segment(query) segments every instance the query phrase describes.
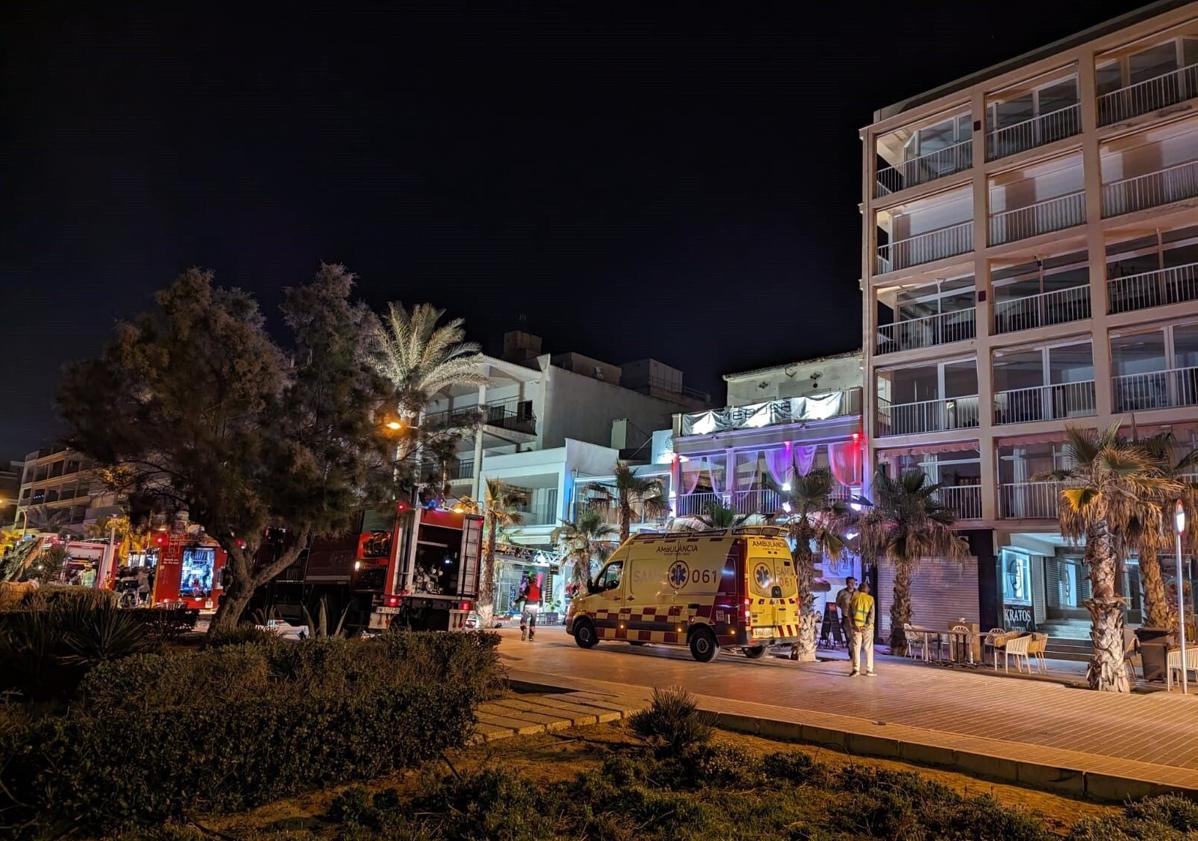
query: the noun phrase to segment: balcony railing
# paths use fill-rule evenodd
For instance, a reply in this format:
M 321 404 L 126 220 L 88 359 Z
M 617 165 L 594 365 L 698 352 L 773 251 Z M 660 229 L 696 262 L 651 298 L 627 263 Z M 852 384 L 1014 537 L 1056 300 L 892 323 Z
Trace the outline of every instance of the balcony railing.
M 702 515 L 707 513 L 713 504 L 724 505 L 724 499 L 722 495 L 709 492 L 701 492 L 681 495 L 676 500 L 676 515 L 680 517 Z
M 977 427 L 979 423 L 977 395 L 897 404 L 890 403 L 883 398 L 879 398 L 879 434 L 887 436 L 924 433 Z
M 679 415 L 679 435 L 703 435 L 743 428 L 754 429 L 775 425 L 807 422 L 861 414 L 861 388 L 851 388 L 843 391 L 805 397 L 787 398 L 744 406 L 737 406 Z
M 1078 134 L 1080 130 L 1080 106 L 1075 104 L 1058 110 L 1033 117 L 1019 123 L 991 131 L 987 136 L 987 160 L 994 160 Z
M 1102 186 L 1102 210 L 1104 218 L 1120 215 L 1191 198 L 1198 196 L 1198 161 L 1189 161 L 1159 171 L 1108 183 Z
M 536 420 L 527 402 L 516 400 L 507 400 L 485 404 L 481 407 L 476 405 L 426 414 L 422 422 L 426 428 L 465 427 L 473 427 L 481 421 L 485 425 L 534 435 L 536 428 Z
M 1081 285 L 995 303 L 995 333 L 1000 334 L 1081 320 L 1091 317 L 1090 294 L 1090 285 Z
M 994 424 L 1007 424 L 1077 417 L 1087 417 L 1096 415 L 1096 397 L 1094 380 L 1040 386 L 996 392 L 994 396 Z
M 878 326 L 877 354 L 881 354 L 933 346 L 953 342 L 973 339 L 975 335 L 975 307 L 931 315 Z
M 459 459 L 450 464 L 448 472 L 448 477 L 451 481 L 456 480 L 468 480 L 474 477 L 474 459 Z
M 579 499 L 574 502 L 573 517 L 576 523 L 580 513 L 585 511 L 599 514 L 605 522 L 615 525 L 619 525 L 619 512 L 616 500 L 612 499 L 595 498 L 593 499 Z M 650 517 L 634 502 L 632 509 L 631 525 L 646 524 L 657 525 L 665 522 L 668 514 L 664 512 L 659 516 Z
M 1058 502 L 1062 483 L 1054 481 L 1038 481 L 1034 482 L 1004 483 L 999 486 L 1000 517 L 1010 519 L 1056 519 L 1058 514 Z
M 973 249 L 973 221 L 968 221 L 878 246 L 877 253 L 877 273 L 885 273 L 966 253 Z
M 991 245 L 995 245 L 1020 240 L 1085 223 L 1085 207 L 1084 190 L 1041 201 L 1028 206 L 1004 211 L 990 215 L 989 223 L 989 240 Z
M 1110 313 L 1127 312 L 1157 306 L 1198 300 L 1198 262 L 1151 271 L 1108 280 L 1108 304 Z
M 875 197 L 882 197 L 901 190 L 969 169 L 972 165 L 972 140 L 966 140 L 951 146 L 879 170 L 876 177 Z
M 980 519 L 982 515 L 981 496 L 981 485 L 959 485 L 940 487 L 935 494 L 935 498 L 943 505 L 951 509 L 959 519 Z
M 1198 65 L 1190 65 L 1171 72 L 1098 96 L 1098 125 L 1103 126 L 1129 119 L 1179 103 L 1198 95 Z
M 776 491 L 764 489 L 736 491 L 731 495 L 731 507 L 739 514 L 770 514 L 781 510 L 782 501 L 780 496 Z
M 1115 412 L 1126 412 L 1191 406 L 1198 405 L 1198 367 L 1188 367 L 1113 377 L 1114 406 Z

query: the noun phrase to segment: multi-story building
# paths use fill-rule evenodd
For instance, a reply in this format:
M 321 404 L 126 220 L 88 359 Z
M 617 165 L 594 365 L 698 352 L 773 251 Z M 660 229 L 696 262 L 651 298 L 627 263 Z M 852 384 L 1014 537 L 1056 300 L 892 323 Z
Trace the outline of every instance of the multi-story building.
M 31 452 L 25 457 L 14 524 L 23 524 L 44 530 L 77 535 L 82 534 L 85 526 L 103 517 L 120 512 L 115 495 L 95 476 L 90 461 L 80 453 L 62 446 L 54 446 Z
M 23 474 L 23 462 L 19 460 L 12 460 L 0 466 L 0 523 L 11 523 L 15 517 L 20 493 L 21 481 Z
M 1088 587 L 1078 548 L 1061 539 L 1056 523 L 1058 486 L 1044 476 L 1064 463 L 1064 428 L 1135 424 L 1139 435 L 1168 428 L 1184 442 L 1198 434 L 1198 3 L 1161 2 L 877 112 L 863 131 L 863 238 L 865 397 L 868 460 L 892 469 L 921 468 L 943 485 L 939 498 L 954 509 L 978 562 L 953 569 L 930 563 L 916 581 L 915 620 L 929 623 L 964 616 L 985 625 L 1048 624 L 1059 634 L 1081 627 Z M 1140 592 L 1134 557 L 1122 582 L 1132 623 L 1139 620 Z M 883 618 L 890 593 L 882 586 Z M 960 596 L 976 586 L 977 600 Z

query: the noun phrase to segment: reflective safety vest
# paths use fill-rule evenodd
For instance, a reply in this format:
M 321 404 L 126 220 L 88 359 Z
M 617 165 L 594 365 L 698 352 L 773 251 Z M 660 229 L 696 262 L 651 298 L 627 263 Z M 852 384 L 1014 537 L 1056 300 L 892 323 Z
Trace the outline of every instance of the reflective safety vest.
M 857 591 L 853 596 L 850 603 L 851 613 L 853 624 L 857 626 L 866 626 L 872 624 L 875 601 L 871 595 Z

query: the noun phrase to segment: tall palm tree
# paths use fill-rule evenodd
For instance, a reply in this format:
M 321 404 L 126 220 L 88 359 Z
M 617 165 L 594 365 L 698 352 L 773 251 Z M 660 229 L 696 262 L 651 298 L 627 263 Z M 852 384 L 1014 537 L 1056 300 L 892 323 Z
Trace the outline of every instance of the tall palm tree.
M 698 515 L 697 519 L 709 528 L 718 529 L 726 529 L 741 526 L 749 519 L 749 515 L 738 513 L 733 509 L 718 502 L 711 502 L 703 514 Z
M 860 544 L 863 557 L 875 560 L 886 560 L 894 565 L 895 575 L 890 617 L 891 625 L 889 644 L 892 653 L 903 654 L 908 650 L 904 627 L 911 619 L 911 575 L 920 561 L 926 558 L 963 559 L 967 552 L 966 542 L 953 531 L 955 516 L 951 509 L 937 501 L 936 494 L 940 486 L 929 481 L 925 473 L 919 470 L 905 471 L 897 478 L 891 478 L 881 466 L 873 478 L 873 503 L 859 519 Z
M 1162 502 L 1182 493 L 1182 484 L 1165 475 L 1156 459 L 1141 446 L 1124 442 L 1120 437 L 1118 423 L 1100 433 L 1068 427 L 1066 449 L 1073 467 L 1056 475 L 1065 483 L 1060 493 L 1058 517 L 1062 533 L 1075 541 L 1085 539 L 1084 561 L 1089 571 L 1091 597 L 1084 602 L 1091 615 L 1092 654 L 1087 673 L 1089 687 L 1102 691 L 1127 692 L 1131 690 L 1124 664 L 1124 601 L 1115 588 L 1118 570 L 1116 536 L 1134 529 L 1146 534 L 1163 530 Z
M 795 649 L 795 659 L 808 662 L 816 661 L 817 616 L 814 611 L 813 583 L 816 553 L 834 558 L 841 556 L 847 542 L 844 532 L 852 516 L 847 505 L 830 497 L 836 483 L 829 468 L 817 468 L 802 476 L 795 468 L 789 490 L 776 490 L 784 503 L 787 530 L 794 543 L 793 556 L 798 586 L 798 602 L 800 606 L 800 640 Z
M 664 514 L 669 508 L 661 479 L 654 477 L 639 477 L 627 462 L 617 461 L 614 470 L 614 481 L 619 529 L 619 540 L 621 544 L 629 539 L 631 523 L 634 512 L 634 504 L 639 506 L 646 516 L 653 518 Z M 598 490 L 608 490 L 605 486 L 596 484 L 591 486 Z
M 601 513 L 589 510 L 580 511 L 574 521 L 563 521 L 562 525 L 553 531 L 551 538 L 554 543 L 562 546 L 565 558 L 573 562 L 572 583 L 577 591 L 590 583 L 593 574 L 592 565 L 594 561 L 604 562 L 614 550 L 613 538 L 619 534 L 619 528 L 605 520 Z
M 527 502 L 528 494 L 525 490 L 496 479 L 487 478 L 485 484 L 483 503 L 487 533 L 480 583 L 478 609 L 482 627 L 489 627 L 494 611 L 495 554 L 499 529 L 520 523 L 524 520 L 520 507 Z

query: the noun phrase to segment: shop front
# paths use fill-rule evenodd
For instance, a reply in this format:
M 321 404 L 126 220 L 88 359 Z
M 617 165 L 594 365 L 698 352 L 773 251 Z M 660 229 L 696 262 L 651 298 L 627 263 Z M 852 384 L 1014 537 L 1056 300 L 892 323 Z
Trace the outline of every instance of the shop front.
M 495 614 L 499 617 L 518 617 L 524 606 L 519 600 L 525 581 L 534 577 L 540 586 L 543 597 L 541 619 L 541 624 L 556 624 L 564 620 L 565 610 L 565 586 L 567 582 L 566 569 L 561 562 L 559 554 L 549 549 L 500 545 L 496 551 L 496 601 Z

